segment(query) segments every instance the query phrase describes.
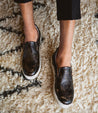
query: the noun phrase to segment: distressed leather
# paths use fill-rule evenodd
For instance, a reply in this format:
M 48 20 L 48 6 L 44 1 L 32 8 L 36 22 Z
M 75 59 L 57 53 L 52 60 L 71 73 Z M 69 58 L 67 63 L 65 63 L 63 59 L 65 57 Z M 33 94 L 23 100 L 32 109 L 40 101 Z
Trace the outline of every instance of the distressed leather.
M 36 74 L 37 70 L 38 72 L 39 66 L 39 62 L 40 64 L 39 57 L 39 53 L 40 39 L 40 31 L 38 27 L 36 26 L 38 25 L 35 25 L 37 28 L 39 35 L 38 40 L 36 42 L 32 41 L 24 42 L 23 47 L 23 53 L 22 64 L 23 70 L 26 75 L 31 76 L 35 74 Z
M 73 79 L 72 76 L 72 64 L 71 67 L 66 66 L 64 67 L 57 67 L 55 60 L 58 48 L 57 48 L 52 57 L 52 62 L 54 67 L 55 73 L 54 77 L 55 75 L 55 89 L 54 87 L 55 91 L 56 94 L 58 99 L 61 103 L 66 105 L 72 103 L 74 95 Z

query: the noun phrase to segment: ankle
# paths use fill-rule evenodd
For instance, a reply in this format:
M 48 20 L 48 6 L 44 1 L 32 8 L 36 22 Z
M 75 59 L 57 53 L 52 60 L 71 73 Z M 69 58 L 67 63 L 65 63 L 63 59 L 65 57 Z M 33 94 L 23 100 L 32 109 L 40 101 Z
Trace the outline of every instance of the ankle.
M 28 27 L 24 26 L 23 29 L 24 29 L 24 33 L 28 33 L 37 32 L 37 30 L 35 26 L 26 26 Z
M 58 67 L 69 66 L 71 66 L 71 56 L 67 55 L 65 55 L 59 56 L 61 55 L 58 56 L 57 54 L 56 59 L 56 63 Z
M 29 29 L 25 27 L 24 28 L 25 39 L 25 43 L 27 41 L 37 41 L 38 37 L 38 32 L 36 28 L 36 27 L 31 28 L 31 30 L 29 27 Z

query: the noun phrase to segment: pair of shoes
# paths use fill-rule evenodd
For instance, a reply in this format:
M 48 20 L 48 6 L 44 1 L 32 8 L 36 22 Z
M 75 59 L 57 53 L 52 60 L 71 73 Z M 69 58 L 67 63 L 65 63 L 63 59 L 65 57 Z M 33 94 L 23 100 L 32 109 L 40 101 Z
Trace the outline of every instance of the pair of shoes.
M 73 104 L 71 104 L 73 100 L 74 94 L 73 80 L 72 75 L 72 64 L 71 66 L 59 67 L 57 66 L 56 61 L 56 57 L 58 49 L 58 47 L 55 52 L 53 54 L 51 58 L 51 62 L 54 75 L 54 83 L 53 88 L 54 96 L 58 103 L 62 108 L 65 108 L 70 106 Z
M 57 100 L 61 107 L 65 108 L 69 106 L 69 104 L 71 104 L 73 100 L 74 92 L 73 84 L 72 73 L 72 65 L 70 68 L 69 66 L 63 67 L 57 67 L 56 61 L 56 57 L 58 49 L 58 47 L 54 53 L 53 53 L 51 61 L 52 61 L 51 63 L 53 68 L 54 76 L 54 93 L 55 97 Z M 25 42 L 23 46 L 23 57 L 22 61 L 23 71 L 22 69 L 25 78 L 29 80 L 35 79 L 38 75 L 40 71 L 41 66 L 40 53 L 40 48 L 41 38 L 41 34 L 39 29 L 35 23 L 36 28 L 38 32 L 38 39 L 35 43 L 34 41 Z
M 40 48 L 41 38 L 41 34 L 39 29 L 37 25 L 35 23 L 35 26 L 38 32 L 38 38 L 36 42 L 35 41 L 31 41 L 25 42 L 23 44 L 23 50 L 22 65 L 22 71 L 25 78 L 29 80 L 35 79 L 38 75 L 40 71 L 41 66 L 40 53 Z

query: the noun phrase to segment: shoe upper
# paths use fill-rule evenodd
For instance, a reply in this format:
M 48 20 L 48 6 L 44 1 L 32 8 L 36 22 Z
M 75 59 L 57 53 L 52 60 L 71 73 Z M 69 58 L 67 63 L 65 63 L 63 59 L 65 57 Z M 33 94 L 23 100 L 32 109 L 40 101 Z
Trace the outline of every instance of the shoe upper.
M 74 94 L 73 82 L 72 75 L 72 67 L 64 66 L 66 67 L 60 67 L 58 68 L 55 61 L 56 56 L 58 48 L 57 49 L 54 53 L 52 57 L 53 63 L 53 65 L 55 69 L 55 92 L 57 96 L 57 97 L 61 103 L 65 104 L 69 104 L 72 103 Z
M 39 35 L 38 40 L 36 42 L 32 41 L 25 42 L 23 45 L 23 57 L 22 62 L 23 70 L 26 75 L 31 76 L 33 75 L 38 71 L 39 67 L 39 62 L 40 64 L 39 57 L 39 52 L 40 38 L 40 32 L 37 26 L 38 25 L 35 25 L 38 31 Z

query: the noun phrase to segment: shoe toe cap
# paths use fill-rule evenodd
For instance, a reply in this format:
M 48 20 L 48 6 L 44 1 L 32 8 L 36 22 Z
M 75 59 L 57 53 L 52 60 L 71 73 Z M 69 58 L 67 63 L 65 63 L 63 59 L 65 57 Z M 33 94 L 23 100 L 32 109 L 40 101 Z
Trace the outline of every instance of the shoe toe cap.
M 23 69 L 25 70 L 23 70 L 26 75 L 31 76 L 35 75 L 38 70 L 38 68 L 34 68 L 34 69 L 29 70 L 31 69 L 27 70 Z
M 72 102 L 72 100 L 67 100 L 69 101 L 64 100 L 62 103 L 66 105 L 73 103 Z

